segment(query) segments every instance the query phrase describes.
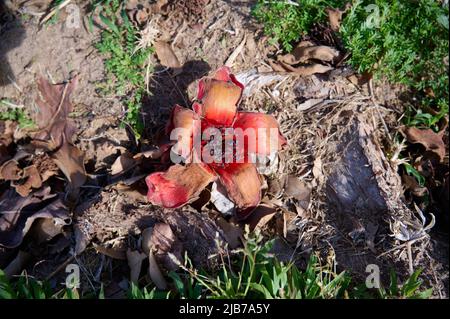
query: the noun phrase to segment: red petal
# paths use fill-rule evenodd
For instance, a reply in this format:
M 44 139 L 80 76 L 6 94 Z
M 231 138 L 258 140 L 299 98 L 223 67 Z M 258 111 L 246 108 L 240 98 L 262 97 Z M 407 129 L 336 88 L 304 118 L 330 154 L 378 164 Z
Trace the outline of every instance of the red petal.
M 172 111 L 171 118 L 166 127 L 166 133 L 170 136 L 171 132 L 175 129 L 182 129 L 175 132 L 178 133 L 174 137 L 178 138 L 178 142 L 172 147 L 172 151 L 179 155 L 188 156 L 192 147 L 192 140 L 193 132 L 195 124 L 195 120 L 199 120 L 198 116 L 192 110 L 175 105 Z
M 223 67 L 216 71 L 213 77 L 204 78 L 199 81 L 198 94 L 198 100 L 202 102 L 193 106 L 195 112 L 214 124 L 227 126 L 232 124 L 237 110 L 237 103 L 239 102 L 243 88 L 243 85 L 237 81 L 234 75 L 230 74 L 230 69 L 227 67 Z
M 261 198 L 261 181 L 256 169 L 255 165 L 246 163 L 240 164 L 235 163 L 227 165 L 223 168 L 214 168 L 219 176 L 220 180 L 225 187 L 231 200 L 240 208 L 244 210 L 247 210 L 258 205 Z
M 240 128 L 244 134 L 245 134 L 247 129 L 249 134 L 244 136 L 244 148 L 249 153 L 264 155 L 268 155 L 280 149 L 286 143 L 286 139 L 281 135 L 277 121 L 273 116 L 261 113 L 243 112 L 238 112 L 233 127 L 236 129 Z
M 166 172 L 157 172 L 147 176 L 146 181 L 148 188 L 147 197 L 152 204 L 162 206 L 166 208 L 177 208 L 195 199 L 206 186 L 216 178 L 214 174 L 206 165 L 200 164 L 190 164 L 186 166 L 178 165 L 179 164 L 171 166 Z
M 230 68 L 226 66 L 222 66 L 217 70 L 216 71 L 212 77 L 212 79 L 218 80 L 221 81 L 230 82 L 230 81 L 243 90 L 244 89 L 244 85 L 238 81 L 234 75 L 231 72 Z M 199 81 L 197 98 L 198 100 L 202 100 L 205 92 L 205 84 L 204 82 L 206 78 L 204 78 Z

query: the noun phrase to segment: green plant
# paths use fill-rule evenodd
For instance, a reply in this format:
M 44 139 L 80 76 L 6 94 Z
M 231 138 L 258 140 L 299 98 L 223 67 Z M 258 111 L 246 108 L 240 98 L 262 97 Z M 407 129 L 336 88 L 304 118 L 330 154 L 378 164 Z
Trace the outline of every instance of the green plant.
M 406 299 L 427 299 L 431 297 L 432 293 L 432 288 L 421 291 L 419 290 L 421 285 L 422 285 L 422 281 L 418 278 L 421 272 L 420 268 L 414 272 L 406 281 L 402 286 L 398 287 L 398 281 L 396 273 L 393 271 L 391 271 L 390 276 L 390 285 L 388 289 L 380 288 L 379 291 L 380 298 L 385 299 L 391 299 L 395 298 Z
M 128 299 L 168 299 L 170 295 L 170 291 L 168 292 L 163 291 L 159 291 L 154 287 L 150 290 L 149 291 L 147 287 L 139 288 L 135 283 L 131 283 L 128 291 L 127 294 Z
M 12 103 L 4 99 L 0 99 L 0 106 L 2 106 L 0 109 L 0 120 L 8 120 L 17 122 L 20 128 L 31 128 L 35 127 L 35 124 L 28 116 L 23 108 L 18 107 Z
M 60 10 L 58 7 L 66 0 L 54 0 L 50 3 L 49 7 L 51 10 L 55 9 L 55 13 L 53 15 L 46 23 L 48 25 L 52 25 L 56 24 L 59 19 L 60 11 Z
M 340 30 L 345 46 L 351 53 L 350 63 L 360 72 L 372 72 L 376 78 L 386 77 L 391 83 L 401 83 L 414 90 L 421 101 L 421 110 L 414 111 L 409 108 L 406 124 L 433 127 L 448 111 L 448 100 L 449 96 L 448 87 L 448 53 L 449 49 L 448 4 L 444 6 L 435 0 L 400 1 L 372 0 L 359 0 L 354 2 L 352 7 L 343 22 Z M 436 109 L 435 113 L 424 113 L 423 109 L 429 107 Z
M 314 23 L 322 22 L 326 20 L 327 15 L 325 11 L 326 7 L 341 7 L 347 1 L 339 0 L 308 0 L 286 1 L 274 1 L 258 0 L 252 11 L 257 20 L 264 23 L 264 32 L 271 37 L 272 43 L 280 43 L 286 51 L 291 51 L 293 47 L 293 42 L 297 41 L 303 36 L 307 34 Z
M 420 290 L 422 282 L 418 277 L 422 270 L 417 270 L 407 279 L 403 285 L 399 285 L 396 274 L 392 271 L 389 288 L 369 289 L 363 284 L 353 284 L 350 274 L 344 272 L 336 273 L 334 262 L 328 262 L 323 266 L 317 257 L 312 253 L 305 271 L 302 271 L 293 264 L 284 264 L 269 252 L 274 241 L 262 242 L 262 236 L 247 235 L 247 243 L 244 248 L 236 251 L 230 259 L 221 261 L 220 269 L 215 273 L 200 271 L 193 267 L 189 258 L 185 258 L 185 263 L 181 266 L 182 272 L 172 272 L 168 274 L 172 280 L 171 285 L 173 289 L 169 291 L 161 291 L 150 285 L 140 288 L 132 282 L 127 293 L 127 299 L 158 299 L 181 298 L 193 299 L 206 298 L 222 299 L 248 298 L 271 299 L 275 298 L 294 299 L 376 298 L 389 299 L 397 298 L 426 299 L 432 295 L 432 289 Z M 33 299 L 53 299 L 60 298 L 65 299 L 94 298 L 105 299 L 103 286 L 98 293 L 94 292 L 80 296 L 76 289 L 62 289 L 55 293 L 47 282 L 38 281 L 30 277 L 25 273 L 11 281 L 7 279 L 4 273 L 0 269 L 0 299 L 20 298 Z
M 408 125 L 430 127 L 437 130 L 436 124 L 448 113 L 449 92 L 448 67 L 449 38 L 448 3 L 436 0 L 401 0 L 397 1 L 381 0 L 354 0 L 350 9 L 345 15 L 340 28 L 340 35 L 346 48 L 351 54 L 348 63 L 360 72 L 370 72 L 377 79 L 384 77 L 392 83 L 400 83 L 410 89 L 416 100 L 417 107 L 406 105 L 405 123 Z M 309 31 L 313 23 L 325 22 L 325 11 L 327 7 L 342 8 L 343 1 L 311 1 L 307 0 L 287 1 L 269 1 L 259 0 L 253 11 L 254 16 L 263 23 L 265 32 L 276 42 L 280 43 L 286 51 L 291 51 L 293 44 Z
M 227 262 L 222 261 L 220 271 L 215 275 L 196 270 L 187 258 L 183 267 L 191 279 L 190 287 L 194 287 L 188 296 L 198 298 L 200 294 L 200 287 L 204 290 L 203 294 L 208 298 L 240 298 L 263 298 L 270 299 L 274 298 L 291 299 L 334 298 L 342 298 L 349 287 L 350 279 L 344 272 L 337 274 L 333 270 L 333 264 L 322 266 L 315 255 L 311 255 L 307 268 L 303 273 L 293 263 L 285 264 L 279 261 L 270 251 L 274 241 L 262 242 L 262 237 L 257 233 L 253 235 L 246 235 L 246 245 L 235 252 L 236 256 Z M 177 278 L 177 290 L 186 293 L 181 280 Z
M 100 41 L 95 45 L 99 52 L 105 56 L 104 62 L 107 73 L 107 79 L 102 88 L 103 94 L 114 94 L 122 99 L 127 109 L 123 122 L 131 127 L 138 140 L 143 130 L 143 125 L 140 116 L 140 112 L 142 100 L 146 93 L 144 85 L 145 81 L 145 65 L 148 59 L 149 54 L 153 52 L 152 48 L 137 49 L 137 43 L 139 39 L 139 32 L 129 20 L 125 11 L 122 6 L 122 2 L 118 0 L 95 1 L 94 5 L 101 8 L 99 15 L 100 20 L 108 27 L 102 32 Z M 120 12 L 120 18 L 117 16 Z
M 4 272 L 0 268 L 0 299 L 80 299 L 76 289 L 70 289 L 66 288 L 55 293 L 51 288 L 48 282 L 39 281 L 31 277 L 24 273 L 13 282 L 8 279 Z

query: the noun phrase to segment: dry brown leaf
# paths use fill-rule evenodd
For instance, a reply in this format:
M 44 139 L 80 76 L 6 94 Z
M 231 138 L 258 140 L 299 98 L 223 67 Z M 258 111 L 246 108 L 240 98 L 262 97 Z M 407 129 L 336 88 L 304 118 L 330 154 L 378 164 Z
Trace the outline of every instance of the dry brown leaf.
M 21 174 L 22 170 L 20 169 L 18 164 L 20 164 L 14 159 L 13 159 L 6 161 L 0 168 L 0 179 L 3 179 L 9 181 L 13 181 L 18 180 L 21 178 Z
M 421 187 L 415 178 L 406 174 L 402 174 L 402 180 L 405 187 L 405 189 L 410 191 L 412 195 L 419 197 L 422 197 L 428 194 L 428 189 L 425 187 Z
M 9 264 L 4 270 L 4 272 L 7 278 L 11 278 L 14 276 L 20 275 L 28 262 L 31 258 L 32 256 L 28 253 L 21 250 L 20 250 L 17 255 Z
M 421 129 L 414 127 L 404 127 L 400 130 L 406 137 L 409 142 L 414 144 L 418 143 L 424 146 L 426 150 L 434 153 L 438 156 L 440 161 L 442 162 L 445 156 L 445 144 L 442 138 L 445 130 L 441 130 L 440 132 L 436 133 L 430 129 Z
M 72 145 L 72 137 L 75 131 L 75 126 L 68 118 L 69 113 L 72 112 L 72 106 L 69 99 L 77 83 L 76 77 L 66 84 L 53 85 L 42 77 L 38 79 L 39 97 L 35 100 L 40 110 L 34 114 L 34 119 L 39 128 L 32 136 L 34 145 L 45 148 L 50 151 L 55 151 L 52 157 L 57 165 L 67 178 L 69 182 L 68 190 L 72 195 L 76 195 L 79 187 L 86 181 L 86 171 L 85 173 L 83 154 L 79 149 Z
M 148 254 L 149 256 L 150 251 L 152 248 L 151 238 L 153 231 L 153 227 L 150 227 L 143 230 L 141 236 L 141 248 L 147 256 Z
M 292 66 L 287 64 L 280 61 L 271 61 L 270 63 L 274 70 L 274 71 L 281 72 L 287 72 L 292 73 L 303 76 L 311 76 L 309 75 L 320 73 L 318 74 L 329 72 L 327 71 L 333 70 L 333 67 L 327 66 L 320 64 L 316 64 L 294 67 Z
M 333 67 L 327 66 L 320 64 L 312 64 L 312 65 L 293 67 L 292 67 L 288 65 L 283 65 L 286 69 L 293 73 L 303 76 L 309 76 L 315 74 L 320 74 L 325 73 L 331 70 L 333 70 Z
M 111 175 L 115 175 L 123 173 L 134 167 L 137 163 L 130 153 L 126 152 L 117 157 L 116 159 L 112 165 L 111 168 Z
M 155 257 L 152 252 L 153 251 L 150 251 L 149 258 L 149 269 L 148 267 L 149 276 L 152 281 L 158 289 L 165 290 L 167 289 L 167 283 L 159 267 Z
M 170 226 L 164 223 L 158 223 L 151 227 L 143 230 L 141 238 L 141 247 L 145 254 L 149 255 L 153 252 L 158 264 L 169 270 L 176 270 L 178 267 L 168 255 L 170 253 L 177 257 L 178 260 L 182 260 L 182 244 L 171 230 Z
M 282 193 L 283 192 L 282 185 L 284 185 L 284 180 L 274 179 L 270 179 L 268 185 L 268 194 L 272 195 L 273 197 L 278 198 Z
M 93 242 L 93 246 L 97 252 L 106 256 L 110 257 L 114 259 L 123 260 L 127 260 L 126 251 L 127 250 L 123 247 L 107 247 L 94 243 Z
M 92 239 L 92 235 L 89 231 L 90 226 L 93 226 L 86 221 L 82 222 L 84 223 L 75 223 L 73 226 L 74 235 L 75 239 L 75 255 L 78 255 L 77 256 L 83 252 L 86 248 Z
M 282 56 L 278 56 L 278 60 L 289 65 L 293 65 L 307 62 L 311 60 L 318 60 L 328 62 L 332 62 L 335 58 L 339 56 L 339 52 L 335 49 L 327 46 L 307 46 L 301 43 L 292 51 L 294 52 Z
M 250 231 L 252 231 L 256 229 L 262 229 L 274 216 L 276 212 L 275 208 L 263 205 L 261 205 L 256 208 L 255 209 L 245 222 L 249 224 Z
M 327 8 L 326 11 L 327 15 L 328 13 L 328 18 L 331 29 L 336 32 L 339 31 L 342 19 L 343 14 L 347 12 L 351 7 L 351 3 L 347 3 L 345 6 L 344 10 L 332 8 Z
M 52 157 L 59 168 L 67 178 L 69 182 L 68 187 L 69 193 L 76 195 L 79 187 L 83 185 L 87 179 L 84 164 L 84 156 L 82 152 L 76 147 L 68 143 L 64 143 L 60 149 L 52 155 Z
M 320 185 L 323 181 L 324 177 L 322 171 L 322 161 L 320 157 L 318 157 L 314 160 L 312 172 L 316 180 L 317 179 L 319 183 Z
M 137 22 L 140 26 L 144 26 L 151 16 L 160 13 L 164 11 L 167 4 L 168 4 L 168 0 L 157 0 L 156 2 L 146 1 L 131 0 L 126 2 L 126 9 L 131 20 Z
M 156 148 L 158 149 L 153 149 L 138 153 L 133 156 L 133 158 L 139 160 L 143 158 L 150 159 L 159 159 L 163 154 L 164 150 L 161 148 Z
M 35 220 L 42 218 L 52 219 L 56 223 L 63 226 L 68 225 L 71 221 L 69 211 L 60 198 L 53 199 L 56 195 L 50 193 L 50 187 L 44 187 L 26 197 L 22 197 L 17 194 L 14 189 L 10 189 L 4 193 L 0 200 L 0 245 L 9 248 L 14 248 L 20 245 L 24 237 L 29 231 Z
M 38 111 L 31 114 L 39 129 L 33 135 L 34 143 L 46 148 L 50 150 L 54 150 L 60 147 L 64 141 L 64 136 L 69 143 L 75 129 L 73 123 L 68 120 L 68 116 L 72 110 L 72 106 L 69 99 L 71 94 L 75 88 L 77 83 L 77 78 L 75 78 L 67 84 L 61 84 L 53 85 L 42 77 L 37 80 L 39 94 L 36 100 Z
M 42 180 L 38 170 L 34 165 L 27 167 L 23 169 L 22 174 L 22 178 L 24 181 L 23 183 L 11 182 L 11 186 L 13 186 L 20 195 L 24 197 L 28 196 L 32 189 L 33 188 L 37 189 L 41 187 L 42 185 Z
M 9 145 L 14 142 L 14 133 L 17 127 L 17 122 L 15 122 L 7 120 L 8 121 L 0 121 L 0 166 L 6 160 L 10 158 L 8 150 Z
M 151 233 L 150 240 L 147 247 L 151 247 L 150 252 L 153 252 L 158 264 L 169 270 L 175 270 L 179 268 L 168 255 L 170 253 L 177 257 L 178 260 L 182 260 L 182 244 L 175 235 L 172 230 L 170 226 L 164 223 L 155 224 Z
M 147 257 L 147 255 L 143 253 L 136 250 L 134 250 L 128 249 L 126 253 L 127 261 L 128 261 L 128 265 L 130 269 L 130 281 L 136 284 L 138 283 L 140 272 L 141 274 L 142 263 Z
M 219 216 L 216 220 L 216 224 L 222 229 L 224 236 L 230 248 L 233 249 L 237 248 L 242 245 L 241 244 L 241 238 L 243 234 L 242 229 L 237 225 L 233 223 L 226 221 L 223 217 Z
M 46 242 L 50 240 L 56 236 L 62 233 L 64 225 L 58 224 L 51 218 L 38 218 L 35 222 L 30 230 L 30 235 L 34 239 L 36 243 L 40 244 Z
M 162 41 L 156 41 L 154 45 L 156 53 L 161 65 L 167 67 L 171 68 L 175 70 L 181 71 L 181 66 L 182 66 L 169 43 Z
M 307 208 L 309 204 L 311 191 L 311 187 L 302 181 L 298 178 L 294 176 L 288 176 L 285 186 L 285 194 L 298 200 L 303 208 L 305 209 Z

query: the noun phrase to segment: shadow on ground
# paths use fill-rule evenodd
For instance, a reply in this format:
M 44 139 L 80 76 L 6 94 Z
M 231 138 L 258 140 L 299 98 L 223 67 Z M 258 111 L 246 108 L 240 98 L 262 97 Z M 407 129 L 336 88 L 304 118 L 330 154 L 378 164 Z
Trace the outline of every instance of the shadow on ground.
M 13 49 L 20 46 L 25 36 L 25 30 L 20 20 L 12 10 L 8 8 L 6 4 L 2 1 L 0 4 L 0 71 L 0 87 L 15 81 L 15 76 L 9 63 L 7 57 L 7 53 Z
M 159 65 L 156 66 L 149 82 L 149 89 L 150 93 L 143 101 L 142 113 L 145 130 L 145 136 L 152 140 L 155 135 L 165 126 L 169 117 L 171 109 L 177 104 L 187 108 L 191 108 L 191 102 L 188 96 L 188 87 L 193 83 L 202 77 L 208 74 L 211 69 L 208 63 L 199 60 L 187 61 L 178 72 L 178 75 L 172 70 Z

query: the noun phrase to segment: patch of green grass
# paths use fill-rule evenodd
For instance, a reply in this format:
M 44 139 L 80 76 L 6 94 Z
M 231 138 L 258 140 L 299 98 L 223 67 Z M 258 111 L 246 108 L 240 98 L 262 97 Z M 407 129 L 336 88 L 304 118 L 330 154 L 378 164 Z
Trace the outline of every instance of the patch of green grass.
M 169 272 L 171 291 L 161 291 L 150 285 L 140 288 L 136 284 L 131 284 L 126 297 L 132 299 L 161 299 L 176 298 L 197 299 L 201 298 L 218 299 L 330 299 L 343 298 L 347 299 L 376 298 L 430 298 L 432 289 L 421 290 L 420 269 L 408 278 L 403 285 L 399 285 L 396 273 L 391 272 L 391 282 L 388 288 L 367 289 L 364 284 L 354 283 L 350 274 L 345 272 L 337 273 L 333 262 L 321 264 L 318 258 L 312 254 L 305 270 L 301 270 L 292 263 L 286 264 L 280 261 L 270 252 L 274 241 L 263 242 L 262 235 L 254 233 L 246 236 L 246 243 L 243 248 L 236 251 L 221 261 L 220 268 L 215 272 L 207 272 L 194 268 L 189 258 L 185 258 L 185 263 L 180 265 L 180 272 Z M 79 296 L 76 290 L 64 289 L 55 294 L 49 288 L 48 284 L 40 282 L 26 276 L 20 276 L 12 284 L 0 270 L 0 298 L 93 298 L 97 295 L 92 293 L 87 296 Z M 97 298 L 105 298 L 102 289 Z
M 190 293 L 186 294 L 186 290 L 180 279 L 175 280 L 178 291 L 183 292 L 182 296 L 193 297 L 200 297 L 200 291 L 204 291 L 203 296 L 207 298 L 224 299 L 296 299 L 343 298 L 349 286 L 351 279 L 345 272 L 337 274 L 333 271 L 333 265 L 321 265 L 315 255 L 311 255 L 306 271 L 300 271 L 293 263 L 287 264 L 281 262 L 270 252 L 274 241 L 262 242 L 262 237 L 257 235 L 247 236 L 244 248 L 237 251 L 237 255 L 230 261 L 223 261 L 219 272 L 215 275 L 196 270 L 188 263 L 182 267 L 192 280 L 190 284 Z
M 48 282 L 39 281 L 26 275 L 26 273 L 20 276 L 15 280 L 9 280 L 0 268 L 0 299 L 79 299 L 80 297 L 76 289 L 63 289 L 55 293 L 51 288 Z
M 113 94 L 122 98 L 123 102 L 127 109 L 123 122 L 131 127 L 138 140 L 143 130 L 143 126 L 140 114 L 142 100 L 146 93 L 145 88 L 145 65 L 149 55 L 153 52 L 153 48 L 148 48 L 137 50 L 138 31 L 129 20 L 122 5 L 122 1 L 117 0 L 105 1 L 97 1 L 93 5 L 101 8 L 99 15 L 100 20 L 108 27 L 101 33 L 101 40 L 95 45 L 99 52 L 105 56 L 105 66 L 107 73 L 107 79 L 101 88 L 104 94 L 110 95 Z
M 277 43 L 281 44 L 282 48 L 289 52 L 293 49 L 293 44 L 309 32 L 314 23 L 323 22 L 328 18 L 325 9 L 328 7 L 342 7 L 347 1 L 337 0 L 308 0 L 286 1 L 273 1 L 259 0 L 251 12 L 259 21 L 264 23 L 264 31 L 271 39 L 272 43 Z
M 7 120 L 14 121 L 18 123 L 19 127 L 23 129 L 28 128 L 34 128 L 35 124 L 25 111 L 23 108 L 19 108 L 7 100 L 5 99 L 0 99 L 0 120 L 6 121 Z
M 351 54 L 348 63 L 361 73 L 370 71 L 376 79 L 384 77 L 392 83 L 404 84 L 411 90 L 418 103 L 418 107 L 406 105 L 407 113 L 404 120 L 407 125 L 429 127 L 437 129 L 436 124 L 448 113 L 449 91 L 448 68 L 449 37 L 448 6 L 437 0 L 401 0 L 397 1 L 381 0 L 353 0 L 351 10 L 346 13 L 341 25 L 340 34 L 345 47 Z M 265 32 L 275 41 L 281 44 L 286 51 L 290 51 L 294 43 L 309 31 L 313 23 L 325 22 L 325 11 L 326 7 L 342 8 L 343 1 L 300 0 L 288 2 L 284 1 L 269 1 L 259 0 L 253 12 L 256 18 L 263 23 Z
M 285 264 L 277 259 L 271 252 L 273 240 L 264 243 L 262 237 L 257 232 L 246 236 L 246 242 L 244 248 L 237 250 L 230 260 L 222 260 L 220 269 L 216 275 L 195 269 L 187 257 L 185 264 L 180 267 L 186 272 L 185 276 L 174 273 L 170 275 L 173 280 L 179 297 L 186 298 L 245 299 L 336 299 L 343 298 L 347 299 L 372 298 L 429 298 L 432 292 L 431 288 L 421 292 L 420 288 L 422 281 L 418 279 L 421 271 L 417 271 L 402 285 L 398 285 L 398 281 L 394 272 L 391 273 L 391 282 L 388 289 L 367 289 L 364 284 L 353 283 L 350 273 L 345 272 L 337 273 L 333 262 L 322 264 L 315 254 L 311 254 L 307 267 L 302 271 L 292 263 Z

